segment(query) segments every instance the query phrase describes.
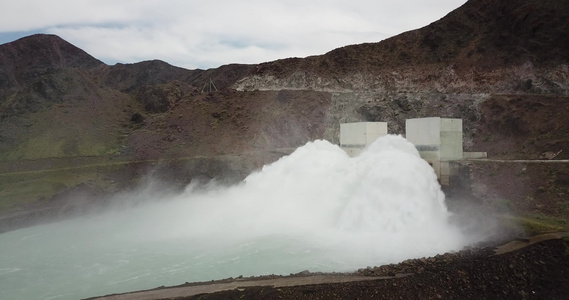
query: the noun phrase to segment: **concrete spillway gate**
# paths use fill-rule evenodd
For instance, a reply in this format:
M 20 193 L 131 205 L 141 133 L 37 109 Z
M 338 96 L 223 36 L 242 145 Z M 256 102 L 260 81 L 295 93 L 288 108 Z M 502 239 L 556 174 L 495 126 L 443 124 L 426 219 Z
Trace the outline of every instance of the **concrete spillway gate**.
M 407 119 L 405 125 L 406 129 L 405 138 L 416 147 L 421 157 L 425 160 L 433 167 L 441 185 L 449 185 L 452 176 L 458 174 L 458 164 L 452 163 L 468 158 L 479 158 L 486 157 L 486 152 L 477 152 L 475 153 L 463 151 L 463 132 L 462 119 L 450 118 L 431 117 L 425 118 Z M 340 146 L 351 156 L 356 156 L 377 139 L 388 134 L 387 126 L 387 122 L 361 122 L 357 123 L 348 123 L 340 124 Z

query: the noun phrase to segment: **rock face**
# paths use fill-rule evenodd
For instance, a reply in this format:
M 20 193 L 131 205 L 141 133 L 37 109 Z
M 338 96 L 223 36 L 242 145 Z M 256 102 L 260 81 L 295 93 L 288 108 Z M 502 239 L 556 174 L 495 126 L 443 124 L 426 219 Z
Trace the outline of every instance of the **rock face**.
M 567 23 L 568 5 L 554 1 L 533 2 L 521 0 L 517 1 L 497 1 L 471 0 L 442 19 L 423 28 L 407 32 L 380 42 L 348 46 L 331 51 L 324 55 L 298 59 L 286 59 L 259 65 L 253 74 L 243 79 L 235 85 L 239 89 L 277 89 L 281 88 L 326 90 L 330 91 L 379 90 L 412 92 L 416 91 L 446 93 L 509 93 L 516 92 L 567 93 L 567 63 L 569 55 L 566 51 L 569 41 L 563 32 L 569 29 Z
M 157 160 L 220 156 L 247 157 L 241 164 L 229 158 L 227 170 L 239 169 L 246 173 L 311 140 L 323 138 L 337 144 L 340 122 L 388 121 L 390 133 L 404 134 L 404 119 L 434 116 L 460 118 L 464 120 L 465 151 L 488 151 L 495 158 L 537 158 L 544 152 L 557 152 L 556 160 L 569 158 L 568 124 L 565 118 L 569 93 L 569 3 L 564 1 L 494 0 L 470 0 L 461 7 L 426 27 L 404 33 L 381 42 L 346 46 L 318 56 L 285 59 L 254 65 L 228 65 L 208 70 L 185 70 L 157 60 L 108 66 L 54 35 L 35 35 L 0 46 L 0 167 L 11 172 L 37 171 L 40 166 L 60 165 L 62 169 L 75 165 L 83 158 L 93 159 L 106 166 L 118 162 L 124 165 L 132 161 L 152 163 Z M 51 185 L 56 179 L 50 178 L 45 189 L 35 190 L 25 197 L 32 202 L 42 197 L 47 198 L 62 190 Z M 179 170 L 179 174 L 213 177 L 223 176 L 223 169 L 217 165 L 209 171 L 206 166 L 199 172 Z M 95 182 L 105 189 L 115 184 L 102 174 L 87 174 L 85 180 Z M 60 182 L 66 189 L 80 183 Z M 127 176 L 139 176 L 142 171 L 133 171 Z M 10 188 L 0 183 L 0 190 Z

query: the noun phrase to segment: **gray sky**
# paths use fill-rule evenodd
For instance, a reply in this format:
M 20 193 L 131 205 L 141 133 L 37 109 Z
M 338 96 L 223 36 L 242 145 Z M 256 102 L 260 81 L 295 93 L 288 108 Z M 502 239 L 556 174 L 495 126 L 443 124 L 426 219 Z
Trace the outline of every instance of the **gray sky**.
M 400 33 L 425 26 L 441 18 L 467 1 L 465 0 L 281 0 L 201 0 L 24 0 L 3 0 L 0 6 L 0 45 L 34 33 L 49 33 L 56 34 L 108 64 L 136 62 L 153 59 L 160 59 L 174 65 L 191 69 L 199 68 L 206 69 L 230 63 L 257 63 L 284 58 L 323 54 L 333 49 L 347 45 L 368 42 L 377 42 Z

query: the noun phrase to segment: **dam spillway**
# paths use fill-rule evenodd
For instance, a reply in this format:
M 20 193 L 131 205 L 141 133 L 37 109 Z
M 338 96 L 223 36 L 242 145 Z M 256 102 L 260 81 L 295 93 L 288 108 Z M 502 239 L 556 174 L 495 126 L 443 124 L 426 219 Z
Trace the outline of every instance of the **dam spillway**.
M 407 119 L 405 123 L 405 138 L 414 145 L 420 155 L 434 170 L 441 185 L 449 186 L 453 177 L 458 175 L 459 171 L 459 165 L 454 163 L 466 159 L 474 159 L 487 157 L 487 152 L 467 152 L 463 151 L 463 130 L 462 119 L 452 118 L 428 117 L 424 118 Z M 388 135 L 388 122 L 356 122 L 354 123 L 346 123 L 340 124 L 340 146 L 348 155 L 353 157 L 359 155 L 377 139 L 384 136 Z

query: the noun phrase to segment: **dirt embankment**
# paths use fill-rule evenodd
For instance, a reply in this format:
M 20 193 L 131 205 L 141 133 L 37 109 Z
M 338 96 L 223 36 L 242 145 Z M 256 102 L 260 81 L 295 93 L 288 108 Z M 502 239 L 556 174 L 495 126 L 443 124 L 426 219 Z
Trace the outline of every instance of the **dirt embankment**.
M 557 218 L 561 220 L 569 220 L 569 162 L 549 163 L 529 162 L 502 162 L 480 161 L 469 164 L 472 183 L 472 194 L 502 213 Z
M 488 157 L 502 159 L 569 159 L 569 153 L 569 123 L 565 114 L 569 109 L 569 99 L 565 96 L 553 96 L 530 94 L 512 94 L 510 95 L 493 95 L 479 105 L 480 119 L 475 127 L 476 134 L 475 141 L 472 151 L 488 151 Z

